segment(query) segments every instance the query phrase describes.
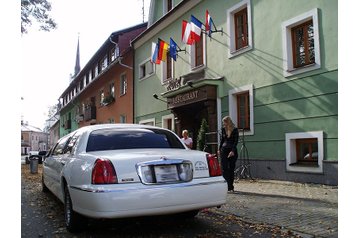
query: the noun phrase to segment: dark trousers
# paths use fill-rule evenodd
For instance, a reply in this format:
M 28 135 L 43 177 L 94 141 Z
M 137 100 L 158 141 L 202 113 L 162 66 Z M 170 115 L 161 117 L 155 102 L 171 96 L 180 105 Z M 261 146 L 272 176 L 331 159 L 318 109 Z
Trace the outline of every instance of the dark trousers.
M 237 159 L 238 157 L 236 149 L 234 155 L 235 156 L 228 158 L 228 154 L 230 153 L 231 149 L 226 148 L 222 148 L 220 153 L 221 157 L 221 167 L 224 179 L 225 179 L 228 185 L 228 190 L 233 190 L 234 188 L 233 181 L 234 183 L 234 173 Z

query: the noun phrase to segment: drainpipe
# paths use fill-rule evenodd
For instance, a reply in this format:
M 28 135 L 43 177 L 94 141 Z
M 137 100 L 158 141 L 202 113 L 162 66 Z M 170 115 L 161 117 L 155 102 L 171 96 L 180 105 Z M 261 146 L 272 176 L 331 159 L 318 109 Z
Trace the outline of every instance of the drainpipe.
M 123 57 L 120 55 L 119 58 L 119 62 L 118 60 L 119 65 L 120 65 L 132 70 L 133 68 L 133 67 L 123 64 L 122 61 Z M 109 38 L 110 42 L 116 45 L 116 48 L 117 46 L 119 50 L 119 48 L 118 43 L 114 42 L 111 38 L 112 34 Z M 120 54 L 120 52 L 118 53 Z

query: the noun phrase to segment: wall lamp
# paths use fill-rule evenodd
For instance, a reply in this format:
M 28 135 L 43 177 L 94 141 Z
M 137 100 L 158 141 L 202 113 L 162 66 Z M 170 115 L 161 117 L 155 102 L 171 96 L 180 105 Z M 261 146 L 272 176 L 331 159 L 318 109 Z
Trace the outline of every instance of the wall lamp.
M 189 87 L 194 88 L 193 83 L 192 81 L 188 81 L 187 84 Z
M 160 98 L 159 98 L 157 94 L 153 94 L 153 98 L 155 98 L 155 99 L 166 103 L 168 102 L 164 100 Z

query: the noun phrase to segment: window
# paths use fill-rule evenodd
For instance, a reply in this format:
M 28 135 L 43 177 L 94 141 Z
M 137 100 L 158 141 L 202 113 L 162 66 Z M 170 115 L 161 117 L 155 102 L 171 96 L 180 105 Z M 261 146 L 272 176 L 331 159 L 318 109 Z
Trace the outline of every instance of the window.
M 249 93 L 247 90 L 246 92 L 240 93 L 239 92 L 236 96 L 237 104 L 237 125 L 239 129 L 248 130 L 250 130 L 250 108 Z
M 247 13 L 247 8 L 245 8 L 234 14 L 235 30 L 235 49 L 238 50 L 239 50 L 248 45 L 248 32 Z
M 155 124 L 155 119 L 154 118 L 152 119 L 143 120 L 139 121 L 139 124 L 148 125 L 154 126 Z
M 205 35 L 202 35 L 200 41 L 195 43 L 192 45 L 191 46 L 191 66 L 192 70 L 195 70 L 202 67 L 205 67 L 206 63 L 206 53 L 205 55 L 206 49 L 205 51 L 206 45 L 206 39 Z
M 146 60 L 142 62 L 139 66 L 139 79 L 143 79 L 147 78 L 153 74 L 154 72 L 154 68 L 153 63 L 149 60 L 151 59 L 146 59 Z
M 200 41 L 195 43 L 195 67 L 201 66 L 203 63 L 203 37 L 201 37 Z
M 108 65 L 108 58 L 106 54 L 103 59 L 102 59 L 100 63 L 100 67 L 101 71 L 105 69 Z
M 102 105 L 104 101 L 105 96 L 103 88 L 102 90 L 101 88 L 99 97 L 100 101 L 100 105 Z
M 163 13 L 164 15 L 168 12 L 173 8 L 173 0 L 163 0 Z
M 323 131 L 315 131 L 313 132 L 287 133 L 286 133 L 285 137 L 286 143 L 286 170 L 294 172 L 302 172 L 323 173 L 323 157 L 324 159 L 323 150 Z
M 282 25 L 283 49 L 283 73 L 285 77 L 287 77 L 301 73 L 307 72 L 313 70 L 320 68 L 320 56 L 318 14 L 318 9 L 314 9 L 301 15 L 286 21 Z
M 318 166 L 318 145 L 317 138 L 311 138 L 307 139 L 296 139 L 296 155 L 297 161 L 296 163 L 300 165 L 305 165 Z
M 86 150 L 87 152 L 94 151 L 116 150 L 121 149 L 131 149 L 154 148 L 170 148 L 185 149 L 185 148 L 179 139 L 171 132 L 161 129 L 132 130 L 128 130 L 122 129 L 118 130 L 114 129 L 103 129 L 92 131 L 89 135 Z
M 85 86 L 89 84 L 91 74 L 89 72 L 87 75 L 86 73 Z
M 253 85 L 247 85 L 237 88 L 235 88 L 229 91 L 229 114 L 233 121 L 237 126 L 240 130 L 245 130 L 245 135 L 254 135 L 254 126 L 253 103 Z
M 174 62 L 170 55 L 169 50 L 167 53 L 167 58 L 166 62 L 162 63 L 162 83 L 166 83 L 168 81 L 173 78 L 173 70 Z
M 109 118 L 108 121 L 109 124 L 111 124 L 115 123 L 115 120 L 113 118 Z
M 120 115 L 119 120 L 120 123 L 126 123 L 126 116 L 124 115 Z
M 313 24 L 312 20 L 309 20 L 309 21 L 302 24 L 291 29 L 293 59 L 293 63 L 295 68 L 303 67 L 303 66 L 311 64 L 315 62 L 314 49 L 314 39 Z
M 170 114 L 170 115 L 163 116 L 162 119 L 162 127 L 170 130 L 174 131 L 174 114 Z
M 126 94 L 127 88 L 127 76 L 124 72 L 124 74 L 121 74 L 120 79 L 120 94 L 121 96 Z
M 252 37 L 251 10 L 251 0 L 244 0 L 227 10 L 227 21 L 229 33 L 229 37 L 228 41 L 229 47 L 229 58 L 233 57 L 248 51 L 252 49 L 253 44 Z
M 115 48 L 114 46 L 110 51 L 109 56 L 110 54 L 110 62 L 112 62 L 116 59 Z
M 111 82 L 109 86 L 109 91 L 111 96 L 114 97 L 115 97 L 115 86 L 114 82 Z

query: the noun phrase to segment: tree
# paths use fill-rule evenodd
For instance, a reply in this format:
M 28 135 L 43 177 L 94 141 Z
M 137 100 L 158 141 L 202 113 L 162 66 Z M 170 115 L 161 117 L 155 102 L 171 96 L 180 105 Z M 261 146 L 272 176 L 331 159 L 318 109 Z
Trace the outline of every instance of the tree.
M 52 8 L 51 3 L 46 0 L 21 0 L 21 33 L 24 34 L 28 33 L 28 29 L 32 24 L 33 20 L 36 20 L 40 25 L 39 24 L 39 29 L 43 31 L 51 31 L 49 30 L 54 29 L 58 26 L 57 25 L 54 20 L 50 17 L 48 13 Z
M 206 139 L 206 134 L 208 131 L 208 126 L 207 122 L 205 118 L 203 118 L 201 124 L 201 126 L 199 130 L 197 142 L 197 149 L 203 151 L 205 149 Z

